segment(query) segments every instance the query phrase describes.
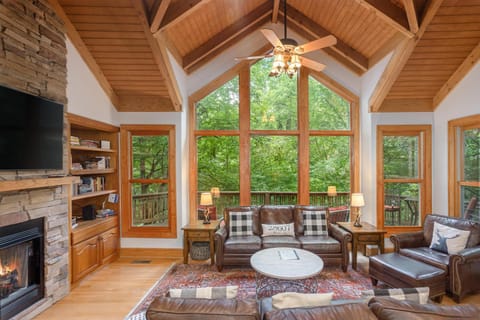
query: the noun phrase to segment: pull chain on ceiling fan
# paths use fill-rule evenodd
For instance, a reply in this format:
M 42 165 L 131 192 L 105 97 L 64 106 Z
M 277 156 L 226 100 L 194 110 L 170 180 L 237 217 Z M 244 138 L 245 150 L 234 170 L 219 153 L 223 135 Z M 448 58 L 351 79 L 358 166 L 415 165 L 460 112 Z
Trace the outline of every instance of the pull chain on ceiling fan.
M 331 35 L 315 40 L 300 46 L 298 44 L 294 39 L 287 38 L 287 0 L 284 0 L 284 38 L 280 40 L 274 31 L 270 29 L 260 29 L 265 38 L 274 46 L 272 54 L 260 56 L 253 56 L 240 58 L 236 58 L 236 60 L 254 60 L 269 57 L 274 57 L 271 70 L 269 75 L 277 77 L 284 73 L 288 75 L 291 78 L 297 73 L 301 66 L 305 66 L 316 71 L 322 71 L 326 66 L 319 62 L 300 56 L 306 53 L 328 47 L 336 44 L 337 41 L 335 37 Z

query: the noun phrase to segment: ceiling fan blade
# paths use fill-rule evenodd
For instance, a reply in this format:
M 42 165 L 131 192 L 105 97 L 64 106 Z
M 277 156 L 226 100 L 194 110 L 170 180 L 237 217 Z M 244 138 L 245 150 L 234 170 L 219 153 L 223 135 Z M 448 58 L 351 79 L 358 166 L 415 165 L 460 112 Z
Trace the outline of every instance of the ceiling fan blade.
M 283 45 L 281 41 L 278 37 L 273 30 L 269 29 L 261 29 L 261 31 L 265 37 L 270 43 L 274 45 L 274 47 L 279 47 L 283 48 Z
M 302 45 L 295 48 L 296 52 L 298 47 L 298 54 L 302 54 L 327 47 L 337 44 L 337 40 L 334 36 L 330 35 L 325 37 L 324 37 L 310 42 Z
M 255 60 L 264 58 L 273 56 L 272 54 L 268 54 L 268 55 L 249 56 L 243 57 L 235 57 L 236 62 L 237 61 L 244 60 Z
M 300 59 L 302 66 L 304 66 L 316 71 L 322 71 L 322 70 L 327 67 L 323 64 L 309 59 L 308 58 L 300 57 Z

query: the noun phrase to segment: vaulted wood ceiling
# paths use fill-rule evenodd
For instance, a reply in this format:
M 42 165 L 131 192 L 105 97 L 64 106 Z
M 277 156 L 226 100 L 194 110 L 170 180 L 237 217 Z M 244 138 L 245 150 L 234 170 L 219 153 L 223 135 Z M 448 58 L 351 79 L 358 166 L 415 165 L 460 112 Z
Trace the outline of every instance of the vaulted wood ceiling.
M 190 74 L 242 39 L 269 23 L 284 23 L 283 0 L 49 0 L 66 24 L 68 35 L 119 111 L 180 111 L 182 101 L 167 53 L 166 48 L 186 73 Z M 370 100 L 370 110 L 374 112 L 409 111 L 432 111 L 480 59 L 480 0 L 287 0 L 287 26 L 309 41 L 331 34 L 337 38 L 337 45 L 323 50 L 353 72 L 360 76 L 393 50 L 393 55 L 377 85 Z M 251 53 L 258 51 L 259 47 L 251 47 Z

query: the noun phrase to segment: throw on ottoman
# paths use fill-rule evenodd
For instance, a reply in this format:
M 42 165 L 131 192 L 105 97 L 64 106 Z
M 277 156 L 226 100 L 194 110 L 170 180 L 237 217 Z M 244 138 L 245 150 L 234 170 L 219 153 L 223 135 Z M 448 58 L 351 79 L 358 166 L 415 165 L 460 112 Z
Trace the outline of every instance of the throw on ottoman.
M 430 287 L 430 298 L 440 303 L 446 291 L 446 274 L 444 270 L 435 267 L 396 253 L 389 253 L 369 257 L 369 273 L 373 285 L 376 286 L 379 280 L 394 288 L 423 287 Z

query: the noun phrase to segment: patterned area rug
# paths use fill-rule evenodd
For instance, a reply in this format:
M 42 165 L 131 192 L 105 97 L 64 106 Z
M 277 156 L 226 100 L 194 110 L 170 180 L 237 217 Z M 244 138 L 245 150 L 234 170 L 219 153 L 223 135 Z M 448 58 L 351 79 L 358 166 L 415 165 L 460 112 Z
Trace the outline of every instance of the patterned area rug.
M 255 270 L 246 267 L 242 268 L 224 267 L 223 272 L 218 272 L 215 266 L 200 264 L 195 265 L 175 264 L 164 275 L 149 291 L 136 306 L 132 310 L 126 318 L 126 320 L 144 320 L 146 310 L 155 297 L 160 296 L 164 296 L 170 288 L 185 288 L 235 285 L 239 286 L 237 298 L 243 299 L 248 298 L 255 298 Z M 333 299 L 352 299 L 359 298 L 363 290 L 373 289 L 369 276 L 361 272 L 349 268 L 346 274 L 338 267 L 326 267 L 317 278 L 318 284 L 318 293 L 334 292 Z

